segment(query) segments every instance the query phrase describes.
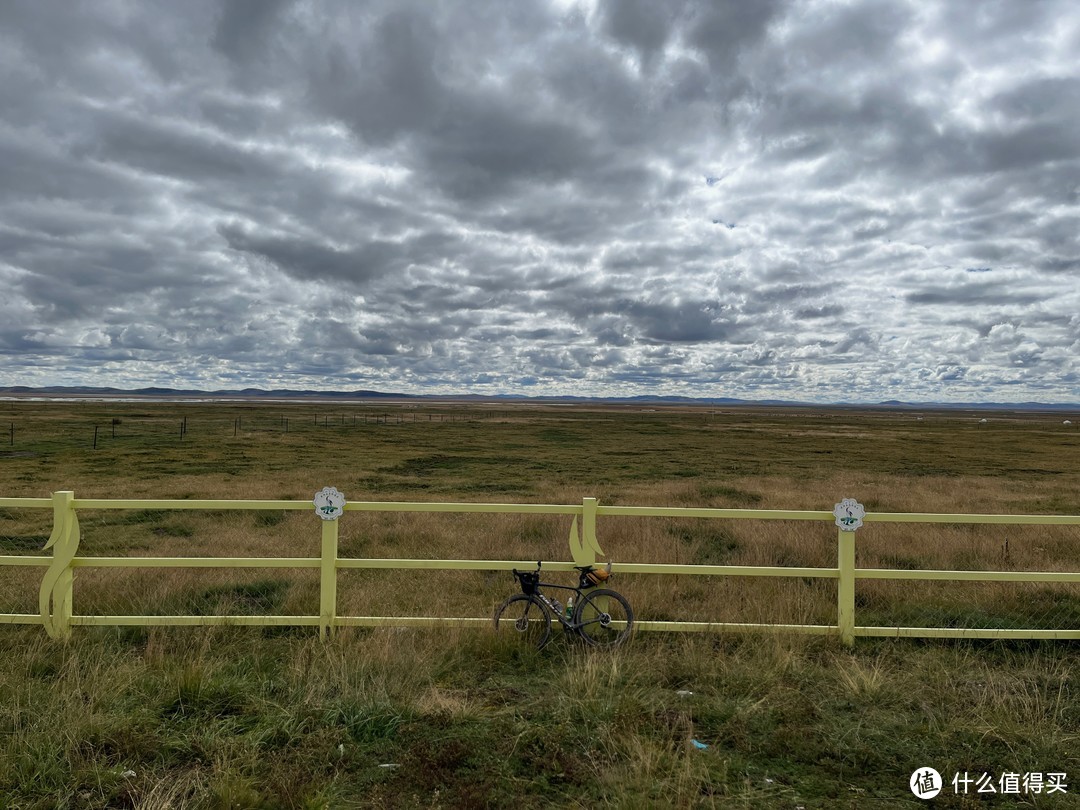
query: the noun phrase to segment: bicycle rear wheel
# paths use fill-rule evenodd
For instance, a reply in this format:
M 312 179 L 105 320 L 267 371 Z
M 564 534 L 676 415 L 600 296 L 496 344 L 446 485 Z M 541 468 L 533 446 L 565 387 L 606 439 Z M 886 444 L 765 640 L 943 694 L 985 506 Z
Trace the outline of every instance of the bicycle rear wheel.
M 596 589 L 584 593 L 575 610 L 574 621 L 576 631 L 587 644 L 603 648 L 614 648 L 626 641 L 631 635 L 634 621 L 633 612 L 628 602 L 621 594 L 609 589 Z
M 494 624 L 496 632 L 507 635 L 513 634 L 529 644 L 541 648 L 548 642 L 551 632 L 551 615 L 546 605 L 535 595 L 520 593 L 511 596 L 495 611 Z

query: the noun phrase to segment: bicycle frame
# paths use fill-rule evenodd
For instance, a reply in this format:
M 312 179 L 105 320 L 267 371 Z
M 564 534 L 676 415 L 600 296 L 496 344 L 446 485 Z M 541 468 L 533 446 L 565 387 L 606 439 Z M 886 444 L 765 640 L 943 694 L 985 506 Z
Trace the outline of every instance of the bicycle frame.
M 555 588 L 562 590 L 573 591 L 576 599 L 580 599 L 585 591 L 581 588 L 572 586 L 566 586 L 554 583 L 542 582 L 537 581 L 536 586 L 535 595 L 543 601 L 564 628 L 571 629 L 576 629 L 581 626 L 566 618 L 564 611 L 565 604 L 558 611 L 552 600 L 545 594 L 540 591 L 541 587 Z
M 575 568 L 579 573 L 579 584 L 575 586 L 568 586 L 550 582 L 543 582 L 539 581 L 540 563 L 538 563 L 536 571 L 519 572 L 516 568 L 512 572 L 522 588 L 522 592 L 527 594 L 531 593 L 542 601 L 565 629 L 579 631 L 586 623 L 576 623 L 566 616 L 562 605 L 557 611 L 555 601 L 542 592 L 541 588 L 551 588 L 567 591 L 572 591 L 577 602 L 587 596 L 587 592 L 596 586 L 586 585 L 585 574 L 589 571 L 593 570 L 593 566 Z M 526 588 L 526 580 L 535 577 L 535 582 Z

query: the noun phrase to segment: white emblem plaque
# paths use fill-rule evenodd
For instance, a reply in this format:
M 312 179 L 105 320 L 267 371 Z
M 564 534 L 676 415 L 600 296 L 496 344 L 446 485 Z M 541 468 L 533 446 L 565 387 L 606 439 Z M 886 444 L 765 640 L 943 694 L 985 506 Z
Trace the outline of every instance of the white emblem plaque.
M 325 487 L 315 495 L 313 501 L 316 513 L 321 518 L 325 520 L 335 520 L 341 516 L 346 501 L 345 496 L 334 487 Z
M 845 531 L 854 531 L 862 526 L 865 515 L 865 508 L 854 499 L 846 498 L 839 503 L 835 505 L 833 511 L 836 525 Z

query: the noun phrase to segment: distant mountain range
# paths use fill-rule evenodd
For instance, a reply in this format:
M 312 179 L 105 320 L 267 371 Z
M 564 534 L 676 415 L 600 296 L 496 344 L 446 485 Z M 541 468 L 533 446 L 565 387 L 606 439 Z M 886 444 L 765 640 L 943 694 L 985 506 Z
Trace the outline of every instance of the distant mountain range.
M 120 389 L 109 387 L 69 386 L 56 386 L 38 387 L 15 386 L 0 389 L 0 396 L 112 397 L 155 397 L 252 398 L 364 398 L 417 398 L 407 394 L 360 390 L 349 392 L 281 389 L 269 390 L 252 388 L 238 389 L 220 389 L 209 391 L 197 389 L 178 389 L 162 387 L 150 387 L 134 389 Z
M 504 394 L 421 395 L 369 390 L 330 391 L 280 389 L 265 390 L 256 388 L 207 390 L 158 387 L 122 389 L 108 387 L 64 386 L 34 387 L 14 386 L 0 389 L 0 397 L 60 397 L 83 398 L 110 397 L 137 397 L 150 399 L 171 398 L 200 398 L 213 399 L 246 398 L 251 399 L 346 400 L 491 401 L 602 403 L 677 405 L 828 407 L 873 407 L 903 409 L 964 409 L 1026 411 L 1080 411 L 1080 403 L 1000 402 L 908 402 L 891 400 L 874 403 L 813 403 L 790 400 L 749 400 L 733 398 L 640 395 L 629 397 L 539 396 Z

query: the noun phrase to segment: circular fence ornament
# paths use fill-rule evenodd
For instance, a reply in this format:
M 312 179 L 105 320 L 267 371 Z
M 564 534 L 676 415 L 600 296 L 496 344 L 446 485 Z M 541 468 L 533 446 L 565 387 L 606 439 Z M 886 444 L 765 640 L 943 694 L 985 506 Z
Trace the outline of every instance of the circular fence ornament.
M 836 525 L 845 531 L 854 531 L 862 526 L 865 515 L 865 508 L 854 499 L 846 498 L 839 503 L 835 505 L 833 511 Z
M 337 520 L 343 512 L 343 508 L 346 502 L 345 496 L 334 487 L 325 487 L 315 495 L 313 501 L 317 515 L 324 520 Z

